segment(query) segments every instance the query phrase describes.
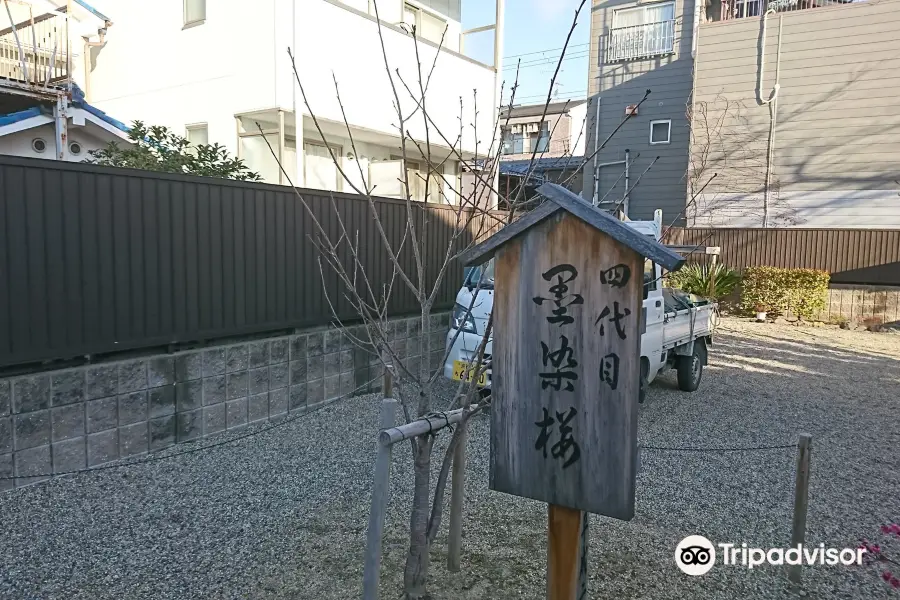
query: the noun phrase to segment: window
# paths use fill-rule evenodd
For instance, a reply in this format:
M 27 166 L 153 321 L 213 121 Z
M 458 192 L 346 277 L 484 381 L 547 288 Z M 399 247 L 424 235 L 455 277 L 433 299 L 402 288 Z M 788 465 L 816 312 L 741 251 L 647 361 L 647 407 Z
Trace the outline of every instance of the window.
M 736 0 L 734 7 L 734 18 L 742 18 L 758 16 L 760 15 L 761 0 Z
M 206 0 L 184 0 L 184 25 L 198 24 L 204 22 L 206 18 Z
M 648 296 L 650 291 L 655 291 L 657 288 L 657 282 L 655 264 L 649 259 L 645 259 L 643 283 L 643 297 L 645 300 Z
M 537 153 L 547 152 L 549 149 L 550 136 L 549 127 L 549 123 L 545 122 L 541 125 L 540 130 L 530 134 L 531 148 L 533 152 L 536 148 Z
M 440 43 L 444 35 L 447 26 L 447 22 L 438 16 L 409 3 L 405 3 L 403 9 L 403 21 L 410 29 L 415 28 L 417 37 L 436 43 Z
M 650 144 L 666 144 L 670 143 L 671 120 L 655 120 L 650 122 Z
M 645 58 L 674 52 L 675 28 L 674 2 L 664 2 L 617 10 L 613 14 L 613 26 L 610 31 L 607 50 L 607 60 L 612 61 Z
M 209 143 L 208 136 L 208 125 L 204 123 L 202 124 L 186 125 L 186 137 L 192 146 L 206 145 Z
M 426 193 L 425 169 L 418 161 L 407 160 L 407 178 L 409 186 L 410 200 L 433 203 L 448 203 L 448 194 L 445 189 L 443 173 L 433 170 L 428 174 L 427 191 Z M 402 157 L 392 156 L 392 161 L 398 161 L 402 164 Z M 401 186 L 400 197 L 405 197 L 405 186 Z
M 524 136 L 521 131 L 513 132 L 509 130 L 504 131 L 501 153 L 505 155 L 512 154 L 520 154 L 524 153 Z
M 324 190 L 341 191 L 341 183 L 340 174 L 328 149 L 324 144 L 303 143 L 304 155 L 305 187 Z M 332 146 L 331 150 L 337 159 L 341 160 L 342 147 Z

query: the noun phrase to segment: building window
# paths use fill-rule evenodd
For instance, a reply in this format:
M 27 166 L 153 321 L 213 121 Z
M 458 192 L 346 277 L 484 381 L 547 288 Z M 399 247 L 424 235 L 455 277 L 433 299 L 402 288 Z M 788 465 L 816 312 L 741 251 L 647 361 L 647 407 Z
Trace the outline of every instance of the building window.
M 206 123 L 186 125 L 186 138 L 192 146 L 208 145 L 209 142 L 208 137 L 208 127 Z
M 403 21 L 411 30 L 414 26 L 417 37 L 436 43 L 441 43 L 443 37 L 447 26 L 447 22 L 438 16 L 409 3 L 404 3 L 403 12 Z
M 761 0 L 736 0 L 734 4 L 734 18 L 742 18 L 759 16 L 761 8 Z
M 505 155 L 514 154 L 520 154 L 524 153 L 524 134 L 519 130 L 516 131 L 506 130 L 503 135 L 503 139 L 501 153 Z
M 549 127 L 549 123 L 546 122 L 542 123 L 539 131 L 530 134 L 530 139 L 532 151 L 536 150 L 539 153 L 546 153 L 549 149 L 550 136 Z
M 188 25 L 199 24 L 205 21 L 206 17 L 206 0 L 184 0 L 184 26 Z
M 650 122 L 650 144 L 666 144 L 670 143 L 671 124 L 671 120 L 655 120 Z
M 675 11 L 673 2 L 662 2 L 614 11 L 612 27 L 609 32 L 606 57 L 608 61 L 632 60 L 672 53 L 674 49 L 675 29 Z

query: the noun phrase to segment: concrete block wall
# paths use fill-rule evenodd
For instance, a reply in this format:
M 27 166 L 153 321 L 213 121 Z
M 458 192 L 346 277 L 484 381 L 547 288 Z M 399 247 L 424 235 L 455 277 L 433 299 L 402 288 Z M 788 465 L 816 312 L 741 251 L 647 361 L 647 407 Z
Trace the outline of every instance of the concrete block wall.
M 895 323 L 900 322 L 900 288 L 885 286 L 868 286 L 832 284 L 829 289 L 826 309 L 819 316 L 820 320 L 827 321 L 842 318 L 852 322 L 860 322 L 872 318 L 880 319 L 884 323 Z
M 0 491 L 42 481 L 41 475 L 72 471 L 137 456 L 186 442 L 318 408 L 351 392 L 362 393 L 380 390 L 382 365 L 372 351 L 354 345 L 340 329 L 319 329 L 286 336 L 208 347 L 204 349 L 118 361 L 10 378 L 0 378 L 0 477 L 15 477 L 0 481 Z M 423 356 L 420 318 L 394 319 L 386 325 L 393 349 L 411 370 L 428 359 L 431 369 L 439 369 L 445 343 L 449 317 L 447 313 L 432 315 L 430 325 L 430 356 Z M 363 334 L 359 328 L 350 328 L 349 333 Z

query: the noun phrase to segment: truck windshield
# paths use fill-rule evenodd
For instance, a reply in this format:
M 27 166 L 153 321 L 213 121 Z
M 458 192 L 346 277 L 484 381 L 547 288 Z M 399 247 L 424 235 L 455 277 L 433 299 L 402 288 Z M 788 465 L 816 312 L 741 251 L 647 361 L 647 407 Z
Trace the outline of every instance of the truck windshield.
M 494 288 L 494 261 L 490 260 L 487 264 L 474 267 L 469 270 L 464 283 L 467 287 L 473 288 L 480 285 L 481 288 L 490 289 Z

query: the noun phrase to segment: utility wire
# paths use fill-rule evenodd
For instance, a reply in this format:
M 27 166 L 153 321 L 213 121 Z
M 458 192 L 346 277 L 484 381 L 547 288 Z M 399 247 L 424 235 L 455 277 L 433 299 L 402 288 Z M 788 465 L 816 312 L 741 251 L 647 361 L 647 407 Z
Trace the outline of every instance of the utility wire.
M 57 473 L 47 474 L 32 474 L 9 477 L 0 477 L 0 481 L 18 479 L 43 478 L 49 478 L 67 475 L 74 475 L 120 468 L 164 460 L 208 450 L 262 434 L 297 420 L 313 413 L 306 412 L 285 419 L 256 431 L 249 432 L 230 439 L 170 454 L 145 457 L 139 460 Z M 372 379 L 343 395 L 329 401 L 331 403 L 343 400 L 381 378 L 380 376 Z
M 503 67 L 503 70 L 519 70 L 532 67 L 554 65 L 558 62 L 560 62 L 560 57 L 558 56 L 545 57 L 547 58 L 536 59 L 521 63 L 512 63 Z M 569 60 L 581 59 L 585 59 L 590 56 L 590 52 L 577 52 L 561 58 L 562 62 Z
M 559 52 L 563 50 L 563 48 L 556 48 L 552 49 L 539 50 L 531 52 L 506 56 L 505 55 L 504 60 L 525 56 L 527 56 L 549 52 Z M 585 43 L 568 45 L 568 48 L 574 48 L 586 46 L 590 46 L 590 42 Z

